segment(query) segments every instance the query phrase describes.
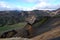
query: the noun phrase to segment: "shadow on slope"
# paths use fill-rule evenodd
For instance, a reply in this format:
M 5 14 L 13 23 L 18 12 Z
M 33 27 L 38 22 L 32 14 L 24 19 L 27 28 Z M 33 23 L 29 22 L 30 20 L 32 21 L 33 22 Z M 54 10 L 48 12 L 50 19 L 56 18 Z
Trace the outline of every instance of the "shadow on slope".
M 55 28 L 60 26 L 60 18 L 52 18 L 50 19 L 42 25 L 38 27 L 31 26 L 33 27 L 33 31 L 32 36 L 27 35 L 26 31 L 25 30 L 21 30 L 19 29 L 15 31 L 17 31 L 16 36 L 13 35 L 12 37 L 22 37 L 27 38 L 32 38 L 42 34 L 51 30 Z M 29 36 L 30 37 L 28 37 L 28 36 Z M 8 37 L 7 36 L 7 38 L 8 38 Z
M 57 38 L 48 39 L 51 40 L 60 40 L 60 37 L 55 37 Z

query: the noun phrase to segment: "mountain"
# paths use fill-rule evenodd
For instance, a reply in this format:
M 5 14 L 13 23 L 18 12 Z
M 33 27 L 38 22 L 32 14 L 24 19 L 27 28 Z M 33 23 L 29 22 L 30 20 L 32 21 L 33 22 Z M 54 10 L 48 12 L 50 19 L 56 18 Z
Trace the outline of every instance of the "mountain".
M 48 16 L 47 17 L 43 17 L 43 18 L 41 17 L 41 19 L 33 24 L 33 25 L 28 25 L 28 26 L 26 25 L 28 27 L 32 26 L 33 29 L 33 31 L 32 31 L 33 33 L 32 33 L 32 36 L 30 36 L 31 38 L 28 38 L 30 34 L 27 32 L 28 29 L 26 28 L 27 30 L 26 30 L 23 28 L 23 29 L 17 29 L 13 31 L 8 31 L 9 33 L 7 35 L 10 35 L 11 36 L 12 35 L 13 37 L 12 38 L 8 38 L 6 40 L 7 40 L 9 39 L 12 40 L 12 39 L 19 40 L 19 39 L 22 39 L 22 40 L 26 39 L 26 40 L 60 40 L 60 18 L 59 17 L 48 17 Z M 13 36 L 12 34 L 16 31 L 17 32 L 16 35 Z M 6 36 L 6 37 L 9 37 L 9 36 Z M 12 34 L 10 34 L 12 32 Z M 21 36 L 23 36 L 22 38 Z M 26 37 L 25 39 L 24 37 Z M 30 32 L 31 32 L 31 29 Z M 28 36 L 28 37 L 25 36 Z M 47 19 L 47 18 L 49 18 Z M 3 36 L 4 37 L 4 36 Z
M 2 38 L 6 37 L 4 38 L 9 37 L 7 38 L 11 37 L 15 37 L 13 38 L 18 37 L 22 37 L 22 39 L 25 38 L 30 38 L 32 40 L 52 40 L 56 38 L 59 38 L 60 36 L 60 15 L 59 17 L 60 13 L 60 10 L 55 10 L 51 11 L 47 10 L 37 10 L 29 11 L 25 11 L 11 10 L 13 11 L 9 10 L 11 11 L 0 11 L 0 27 L 4 27 L 6 25 L 12 25 L 13 27 L 14 24 L 18 24 L 18 23 L 22 22 L 26 22 L 27 24 L 23 27 L 25 28 L 20 29 L 20 28 L 12 30 L 11 30 L 7 32 L 2 33 L 2 35 L 0 35 L 0 37 L 4 37 Z M 19 26 L 21 24 L 17 25 Z M 15 27 L 16 26 L 14 26 L 14 27 Z M 8 35 L 8 36 L 7 37 L 7 35 Z
M 17 23 L 22 22 L 26 22 L 26 19 L 31 17 L 31 16 L 35 16 L 37 21 L 38 19 L 39 21 L 40 17 L 48 16 L 51 17 L 58 15 L 60 15 L 60 10 L 59 12 L 60 7 L 59 9 L 51 11 L 47 10 L 36 10 L 28 11 L 16 10 L 12 10 L 0 11 L 0 26 L 4 26 L 4 25 L 8 24 L 8 25 Z M 30 20 L 31 19 L 29 19 L 29 20 Z

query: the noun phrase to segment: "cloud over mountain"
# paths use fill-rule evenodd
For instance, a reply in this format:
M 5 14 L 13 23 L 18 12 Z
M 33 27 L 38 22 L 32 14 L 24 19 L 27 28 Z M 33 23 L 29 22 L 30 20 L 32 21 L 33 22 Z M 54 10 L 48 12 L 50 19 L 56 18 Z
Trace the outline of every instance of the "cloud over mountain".
M 15 1 L 18 1 L 14 3 L 14 2 L 13 3 L 11 2 L 10 3 L 6 1 L 0 1 L 0 10 L 14 10 L 14 9 L 18 9 L 18 10 L 34 10 L 34 9 L 39 9 L 39 10 L 44 9 L 45 10 L 45 9 L 48 9 L 48 10 L 53 10 L 53 9 L 56 9 L 60 7 L 60 3 L 59 3 L 59 0 L 22 0 L 22 1 L 21 0 L 15 0 Z M 23 2 L 23 4 L 20 3 Z M 24 6 L 21 6 L 24 5 Z M 34 4 L 32 5 L 32 4 Z M 12 3 L 12 4 L 11 3 Z M 15 4 L 16 3 L 16 4 Z M 18 3 L 19 3 L 19 4 Z M 18 5 L 17 4 L 18 4 Z M 31 6 L 31 7 L 30 7 Z

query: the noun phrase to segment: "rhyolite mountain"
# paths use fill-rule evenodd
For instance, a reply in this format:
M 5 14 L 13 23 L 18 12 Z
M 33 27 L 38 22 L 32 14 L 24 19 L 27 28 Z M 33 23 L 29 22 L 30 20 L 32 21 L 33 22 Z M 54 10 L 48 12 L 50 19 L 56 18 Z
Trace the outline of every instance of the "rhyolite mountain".
M 45 10 L 36 10 L 28 11 L 24 11 L 20 10 L 22 11 L 16 10 L 12 10 L 0 11 L 0 26 L 3 26 L 7 24 L 8 25 L 10 25 L 21 22 L 25 22 L 27 17 L 30 17 L 34 15 L 38 21 L 39 19 L 40 18 L 46 16 L 54 16 L 52 15 L 57 16 L 54 14 L 58 14 L 58 12 L 55 12 L 60 10 L 60 8 L 54 11 L 53 9 L 53 11 Z
M 2 30 L 2 27 L 6 26 L 4 25 L 11 25 L 22 22 L 26 22 L 27 24 L 21 29 L 20 30 L 21 25 L 18 29 L 9 30 L 5 32 L 4 31 L 0 37 L 1 38 L 8 38 L 12 37 L 10 38 L 15 37 L 13 38 L 18 37 L 16 38 L 22 37 L 22 40 L 24 38 L 30 38 L 32 40 L 59 40 L 60 36 L 60 10 L 55 10 L 51 11 L 47 10 L 38 10 L 26 11 L 22 11 L 15 10 L 11 11 L 1 11 L 0 14 L 1 14 L 0 17 L 0 25 Z M 11 27 L 12 26 L 10 26 L 10 27 Z M 14 25 L 14 27 L 15 27 L 15 26 Z M 16 27 L 17 27 L 17 26 L 16 25 Z M 33 32 L 33 33 L 32 34 L 32 32 Z M 33 35 L 30 35 L 31 34 Z M 8 35 L 8 36 L 7 37 L 7 35 Z M 26 39 L 26 40 L 27 40 L 28 39 Z

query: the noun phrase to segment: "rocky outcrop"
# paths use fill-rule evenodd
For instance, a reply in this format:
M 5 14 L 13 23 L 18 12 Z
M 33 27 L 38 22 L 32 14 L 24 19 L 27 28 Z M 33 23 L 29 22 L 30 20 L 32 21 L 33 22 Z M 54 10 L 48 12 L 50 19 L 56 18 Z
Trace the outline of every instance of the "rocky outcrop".
M 10 30 L 12 31 L 4 32 L 0 37 L 1 38 L 9 38 L 13 36 L 18 32 L 14 30 Z

